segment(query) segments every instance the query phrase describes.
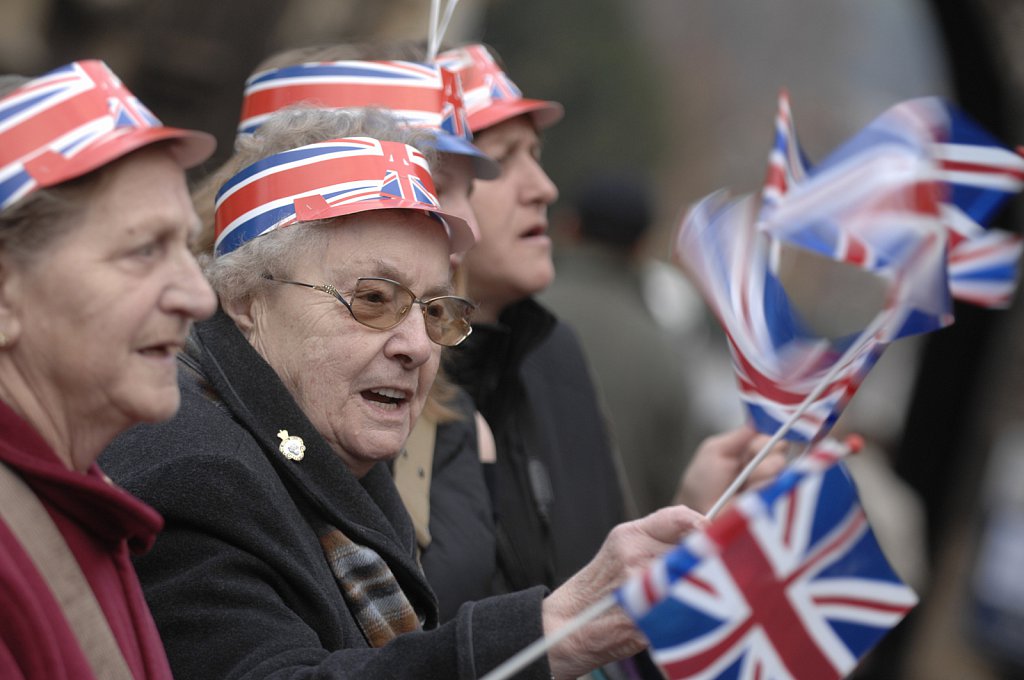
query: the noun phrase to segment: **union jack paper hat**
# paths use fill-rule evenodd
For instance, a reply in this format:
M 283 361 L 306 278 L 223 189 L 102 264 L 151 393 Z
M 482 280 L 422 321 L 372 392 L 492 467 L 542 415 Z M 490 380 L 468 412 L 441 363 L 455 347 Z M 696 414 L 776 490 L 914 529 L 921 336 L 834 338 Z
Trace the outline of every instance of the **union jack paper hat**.
M 446 51 L 437 56 L 436 63 L 459 74 L 461 78 L 470 128 L 476 132 L 523 114 L 530 114 L 538 128 L 543 129 L 549 127 L 560 120 L 564 114 L 563 106 L 557 102 L 524 98 L 521 91 L 496 62 L 487 47 L 482 44 L 474 44 Z
M 377 107 L 389 110 L 410 126 L 433 129 L 436 133 L 435 145 L 439 151 L 472 157 L 477 177 L 491 179 L 499 174 L 500 166 L 471 143 L 472 134 L 468 125 L 459 76 L 437 65 L 405 61 L 348 61 L 312 62 L 263 71 L 252 75 L 246 82 L 239 133 L 253 132 L 273 113 L 287 106 L 302 103 L 323 108 L 338 109 Z
M 208 159 L 215 147 L 215 138 L 205 133 L 166 127 L 132 94 L 102 60 L 88 60 L 70 63 L 28 82 L 0 99 L 0 209 L 5 209 L 33 191 L 53 186 L 88 173 L 149 144 L 173 139 L 172 152 L 184 169 Z
M 475 243 L 475 236 L 466 220 L 441 212 L 426 159 L 417 149 L 401 143 L 364 137 L 335 139 L 305 146 L 270 156 L 243 169 L 221 187 L 215 202 L 215 255 L 219 257 L 235 250 L 247 242 L 273 230 L 300 223 L 374 210 L 395 209 L 418 210 L 436 219 L 444 226 L 449 238 L 451 253 L 463 253 Z

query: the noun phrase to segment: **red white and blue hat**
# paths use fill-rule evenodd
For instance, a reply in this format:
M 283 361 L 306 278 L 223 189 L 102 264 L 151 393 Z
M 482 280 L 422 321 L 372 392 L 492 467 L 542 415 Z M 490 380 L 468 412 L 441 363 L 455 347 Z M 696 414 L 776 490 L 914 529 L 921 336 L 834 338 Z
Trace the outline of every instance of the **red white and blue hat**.
M 348 61 L 312 62 L 262 71 L 251 76 L 246 82 L 239 133 L 253 132 L 273 113 L 287 106 L 302 103 L 321 108 L 344 109 L 375 107 L 389 110 L 410 126 L 432 129 L 436 132 L 435 147 L 442 152 L 468 156 L 473 160 L 477 178 L 492 179 L 500 173 L 500 166 L 471 143 L 472 134 L 468 126 L 459 77 L 440 66 L 407 61 Z
M 300 223 L 374 210 L 401 209 L 420 211 L 438 220 L 448 233 L 451 253 L 463 253 L 475 243 L 476 238 L 468 223 L 463 219 L 441 212 L 427 161 L 421 152 L 405 144 L 366 137 L 337 138 L 269 156 L 243 169 L 223 185 L 217 195 L 215 205 L 215 257 L 228 254 L 253 239 L 274 230 Z
M 558 122 L 564 116 L 564 108 L 558 102 L 524 98 L 521 91 L 497 63 L 486 46 L 482 44 L 473 44 L 446 51 L 438 55 L 436 63 L 457 73 L 461 79 L 470 128 L 477 132 L 520 115 L 529 114 L 539 129 L 544 129 Z
M 157 142 L 172 141 L 170 150 L 183 168 L 194 167 L 213 154 L 216 142 L 212 136 L 202 132 L 166 127 L 132 94 L 102 60 L 88 60 L 70 63 L 24 84 L 0 99 L 0 210 L 5 209 L 32 192 L 82 176 L 140 148 Z

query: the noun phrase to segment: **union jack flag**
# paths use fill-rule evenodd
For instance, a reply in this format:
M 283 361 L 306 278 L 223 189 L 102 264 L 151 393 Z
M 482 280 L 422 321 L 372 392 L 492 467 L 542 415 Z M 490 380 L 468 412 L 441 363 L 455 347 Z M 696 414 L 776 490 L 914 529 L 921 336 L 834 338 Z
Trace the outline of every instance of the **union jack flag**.
M 7 207 L 38 187 L 46 169 L 60 168 L 61 177 L 75 176 L 77 164 L 96 146 L 138 129 L 161 127 L 160 121 L 130 92 L 107 66 L 100 61 L 90 60 L 71 63 L 32 80 L 0 100 L 0 209 Z
M 828 440 L 784 471 L 772 485 L 743 495 L 706 529 L 691 534 L 676 548 L 618 589 L 616 599 L 650 640 L 653 658 L 669 678 L 797 680 L 827 680 L 846 676 L 860 660 L 917 602 L 917 597 L 891 569 L 873 535 L 851 479 L 837 460 L 845 453 L 842 445 Z
M 216 198 L 215 207 L 216 240 L 215 255 L 220 256 L 267 232 L 299 222 L 324 217 L 377 208 L 415 208 L 433 212 L 439 205 L 426 160 L 420 151 L 400 143 L 361 137 L 339 139 L 305 146 L 268 157 L 245 168 L 223 185 Z
M 768 225 L 782 221 L 772 217 L 788 192 L 855 158 L 861 158 L 884 145 L 904 145 L 928 157 L 934 166 L 929 180 L 935 182 L 940 196 L 938 207 L 946 233 L 948 292 L 939 294 L 986 307 L 1008 307 L 1016 286 L 1017 266 L 1023 248 L 1019 236 L 987 228 L 1004 201 L 1024 188 L 1024 158 L 1005 147 L 956 107 L 937 98 L 925 98 L 899 103 L 881 116 L 819 166 L 811 167 L 797 141 L 787 92 L 780 93 L 775 144 L 769 160 L 760 218 Z M 878 272 L 888 264 L 868 257 L 872 240 L 845 232 L 812 242 L 801 237 L 798 229 L 791 227 L 776 233 L 824 255 Z M 929 320 L 922 318 L 908 324 L 902 334 L 934 329 L 952 322 L 951 302 Z
M 466 123 L 466 114 L 459 77 L 439 66 L 406 61 L 336 61 L 308 63 L 264 71 L 251 76 L 246 83 L 239 132 L 253 132 L 272 114 L 286 106 L 303 103 L 322 108 L 345 109 L 376 107 L 389 110 L 412 126 L 439 129 L 468 141 L 472 136 Z
M 810 442 L 828 431 L 886 346 L 884 316 L 864 331 L 837 338 L 820 337 L 806 327 L 770 266 L 772 244 L 768 235 L 758 229 L 754 217 L 757 205 L 752 197 L 730 201 L 723 192 L 717 192 L 694 205 L 677 232 L 674 248 L 675 259 L 690 276 L 724 329 L 730 350 L 741 397 L 755 425 L 761 432 L 775 433 L 827 378 L 826 384 L 786 434 L 790 438 Z
M 697 204 L 680 227 L 675 244 L 675 258 L 689 273 L 725 329 L 741 394 L 756 428 L 773 434 L 811 402 L 786 437 L 811 441 L 827 433 L 888 343 L 897 338 L 939 329 L 953 322 L 952 296 L 990 306 L 1007 303 L 1013 291 L 1021 245 L 1019 237 L 980 226 L 1009 195 L 1021 188 L 1020 172 L 1024 159 L 1003 148 L 981 143 L 992 138 L 937 99 L 912 100 L 893 107 L 812 168 L 797 141 L 787 95 L 782 92 L 777 119 L 775 142 L 759 203 L 751 199 L 729 203 L 720 193 Z M 812 331 L 780 282 L 782 254 L 790 246 L 869 272 L 885 285 L 876 320 L 861 332 L 826 338 Z

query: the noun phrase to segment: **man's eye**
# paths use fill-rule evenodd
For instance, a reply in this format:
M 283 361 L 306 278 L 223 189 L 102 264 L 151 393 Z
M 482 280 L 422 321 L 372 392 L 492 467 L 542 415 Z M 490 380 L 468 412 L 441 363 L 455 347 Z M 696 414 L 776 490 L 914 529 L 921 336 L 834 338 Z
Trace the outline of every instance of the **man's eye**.
M 133 256 L 143 258 L 152 258 L 158 256 L 162 250 L 162 243 L 154 241 L 135 249 L 132 253 Z

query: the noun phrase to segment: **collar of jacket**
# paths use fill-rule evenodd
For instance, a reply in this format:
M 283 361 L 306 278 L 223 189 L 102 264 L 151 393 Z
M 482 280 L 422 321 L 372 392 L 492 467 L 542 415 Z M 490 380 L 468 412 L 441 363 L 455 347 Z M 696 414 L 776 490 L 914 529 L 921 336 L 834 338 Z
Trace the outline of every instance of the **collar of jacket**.
M 532 298 L 527 298 L 506 308 L 496 324 L 478 323 L 473 325 L 473 333 L 461 344 L 446 352 L 445 369 L 454 380 L 469 392 L 480 409 L 486 416 L 496 402 L 510 397 L 514 390 L 507 389 L 518 382 L 518 371 L 525 357 L 548 337 L 558 320 L 545 308 Z
M 250 432 L 287 486 L 297 492 L 326 524 L 336 527 L 352 540 L 375 550 L 390 566 L 402 589 L 418 612 L 425 614 L 424 625 L 428 629 L 437 625 L 437 602 L 417 562 L 415 533 L 387 466 L 382 463 L 375 466 L 361 480 L 354 477 L 310 422 L 271 367 L 244 337 L 227 315 L 220 309 L 212 318 L 195 326 L 183 361 L 242 426 Z M 289 461 L 279 451 L 280 440 L 276 434 L 284 428 L 290 435 L 301 437 L 306 448 L 302 461 Z

